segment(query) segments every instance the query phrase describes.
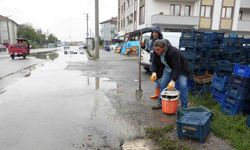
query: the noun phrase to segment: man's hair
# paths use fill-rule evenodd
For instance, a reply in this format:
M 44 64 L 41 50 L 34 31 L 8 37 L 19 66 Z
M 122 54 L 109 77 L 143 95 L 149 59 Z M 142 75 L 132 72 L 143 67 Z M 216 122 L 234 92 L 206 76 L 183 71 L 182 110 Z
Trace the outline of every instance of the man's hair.
M 167 45 L 166 41 L 162 39 L 157 39 L 159 40 L 155 40 L 153 47 L 157 47 L 166 48 L 167 46 Z

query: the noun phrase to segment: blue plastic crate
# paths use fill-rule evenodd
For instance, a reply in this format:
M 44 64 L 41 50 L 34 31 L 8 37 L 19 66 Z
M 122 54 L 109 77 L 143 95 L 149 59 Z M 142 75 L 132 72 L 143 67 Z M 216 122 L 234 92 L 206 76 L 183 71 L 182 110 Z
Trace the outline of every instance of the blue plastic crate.
M 233 71 L 234 75 L 235 75 L 243 77 L 250 78 L 250 66 L 245 65 L 235 64 L 234 69 L 234 73 Z
M 196 106 L 198 107 L 193 107 L 185 108 L 179 107 L 177 113 L 177 120 L 181 119 L 181 117 L 182 117 L 188 112 L 207 112 L 211 113 L 213 112 L 209 109 L 203 106 Z
M 187 83 L 189 91 L 190 91 L 194 88 L 194 84 L 195 84 L 193 80 L 192 79 L 188 79 Z
M 221 61 L 217 61 L 216 72 L 230 72 L 228 73 L 232 74 L 234 66 L 234 64 L 227 60 L 219 60 Z
M 204 35 L 203 32 L 195 31 L 190 31 L 186 32 L 182 32 L 181 38 L 187 40 L 192 40 L 201 41 L 202 40 Z
M 249 88 L 247 87 L 242 87 L 238 85 L 234 84 L 231 84 L 227 91 L 227 95 L 235 98 L 244 99 L 248 99 L 249 97 Z
M 247 118 L 247 125 L 250 129 L 250 115 L 248 115 Z
M 223 76 L 215 74 L 214 75 L 212 81 L 211 87 L 216 89 L 220 91 L 225 91 L 225 88 L 229 82 L 229 77 L 227 76 Z
M 242 104 L 235 105 L 225 102 L 224 103 L 222 107 L 222 112 L 224 112 L 226 114 L 231 115 L 235 115 L 240 113 L 242 109 Z
M 223 92 L 218 90 L 214 88 L 212 88 L 211 91 L 211 93 L 213 97 L 216 101 L 217 102 L 221 105 L 225 104 L 224 103 L 224 101 L 226 97 L 226 93 L 224 90 Z
M 196 60 L 201 58 L 201 57 L 200 53 L 199 53 L 192 51 L 181 51 L 181 54 L 187 59 L 192 60 Z
M 250 78 L 241 77 L 241 76 L 234 75 L 233 77 L 232 75 L 231 82 L 232 84 L 236 84 L 242 87 L 246 87 L 250 86 Z
M 233 106 L 237 107 L 238 106 L 242 106 L 243 102 L 244 104 L 245 99 L 244 98 L 236 97 L 227 93 L 226 96 L 225 101 L 224 99 L 224 104 L 227 103 L 227 104 L 231 104 Z
M 186 112 L 183 117 L 180 118 L 182 119 L 177 120 L 177 132 L 178 138 L 188 137 L 198 139 L 200 143 L 204 143 L 206 138 L 210 131 L 210 127 L 212 114 L 211 112 Z

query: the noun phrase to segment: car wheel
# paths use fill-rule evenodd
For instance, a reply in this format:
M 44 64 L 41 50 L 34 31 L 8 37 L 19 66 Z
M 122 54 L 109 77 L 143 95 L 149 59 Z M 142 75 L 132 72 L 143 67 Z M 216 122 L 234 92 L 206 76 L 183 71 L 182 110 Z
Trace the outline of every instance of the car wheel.
M 15 55 L 13 54 L 9 56 L 12 58 L 13 61 L 15 57 Z

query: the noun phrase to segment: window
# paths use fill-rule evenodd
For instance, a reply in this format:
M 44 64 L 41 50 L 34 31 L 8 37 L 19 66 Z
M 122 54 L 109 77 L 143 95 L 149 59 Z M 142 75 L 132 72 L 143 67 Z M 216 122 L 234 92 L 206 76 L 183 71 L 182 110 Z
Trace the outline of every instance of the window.
M 127 5 L 129 8 L 130 4 L 130 0 L 127 0 Z
M 180 16 L 181 14 L 181 6 L 176 4 L 171 4 L 170 7 L 170 15 L 175 15 Z
M 127 25 L 131 24 L 130 23 L 129 16 L 127 16 Z
M 124 12 L 125 12 L 126 6 L 125 1 L 123 7 L 124 8 Z
M 145 5 L 144 5 L 140 7 L 139 12 L 139 24 L 144 24 L 145 22 Z
M 232 14 L 233 10 L 232 12 L 233 8 L 231 7 L 223 7 L 222 9 L 222 13 L 221 17 L 223 18 L 230 19 L 232 18 Z
M 239 16 L 239 20 L 242 20 L 243 15 L 243 11 L 241 10 L 240 9 Z
M 136 22 L 137 18 L 137 13 L 138 12 L 134 11 L 134 22 Z
M 212 7 L 211 6 L 203 5 L 201 7 L 201 15 L 199 16 L 210 18 L 212 13 L 211 14 L 212 10 Z
M 190 5 L 186 5 L 185 8 L 184 12 L 184 16 L 190 16 L 191 14 L 191 6 Z

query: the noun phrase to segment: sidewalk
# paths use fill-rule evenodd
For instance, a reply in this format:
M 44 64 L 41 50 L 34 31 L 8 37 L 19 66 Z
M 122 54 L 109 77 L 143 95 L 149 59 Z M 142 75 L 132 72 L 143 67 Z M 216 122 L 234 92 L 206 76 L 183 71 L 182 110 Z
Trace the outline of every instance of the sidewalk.
M 137 101 L 135 96 L 135 92 L 138 88 L 138 64 L 137 57 L 122 56 L 122 55 L 104 51 L 105 50 L 100 50 L 100 59 L 96 61 L 90 60 L 88 64 L 78 67 L 82 70 L 87 70 L 90 68 L 95 69 L 87 71 L 88 75 L 92 74 L 93 75 L 97 74 L 101 77 L 107 77 L 113 80 L 118 83 L 117 90 L 108 92 L 108 97 L 114 102 L 111 102 L 121 116 L 129 122 L 135 123 L 141 128 L 142 136 L 144 135 L 144 128 L 149 127 L 163 127 L 170 124 L 176 126 L 176 116 L 171 116 L 163 114 L 161 110 L 153 111 L 151 109 L 155 102 L 150 100 L 149 97 L 154 91 L 154 85 L 149 79 L 150 75 L 144 71 L 142 67 L 142 82 L 143 96 L 141 101 Z M 196 149 L 212 150 L 213 149 L 228 150 L 232 149 L 226 142 L 216 137 L 211 133 L 206 140 L 205 144 L 201 144 L 195 140 L 178 140 L 176 133 L 176 128 L 173 132 L 169 133 L 174 140 Z M 133 140 L 133 138 L 126 140 Z

